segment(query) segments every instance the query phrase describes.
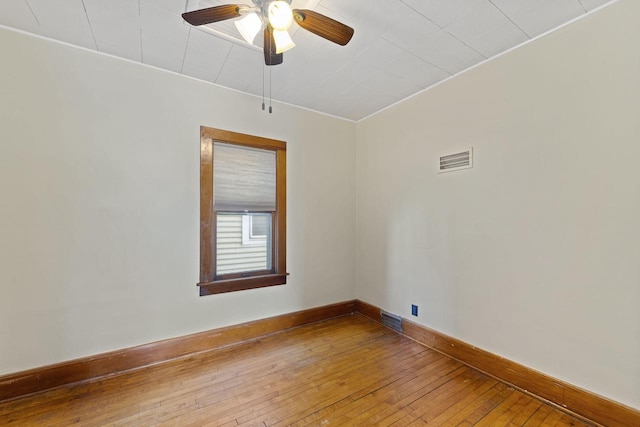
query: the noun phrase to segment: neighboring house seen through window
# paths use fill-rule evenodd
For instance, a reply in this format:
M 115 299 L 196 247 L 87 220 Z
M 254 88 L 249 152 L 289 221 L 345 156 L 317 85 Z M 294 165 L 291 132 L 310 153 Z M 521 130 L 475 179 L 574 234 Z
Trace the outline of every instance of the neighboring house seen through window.
M 200 294 L 205 295 L 282 284 L 286 283 L 286 142 L 202 127 L 201 132 L 201 215 Z
M 270 225 L 271 221 L 270 214 L 248 214 L 242 215 L 242 246 L 266 246 L 266 242 L 270 235 Z

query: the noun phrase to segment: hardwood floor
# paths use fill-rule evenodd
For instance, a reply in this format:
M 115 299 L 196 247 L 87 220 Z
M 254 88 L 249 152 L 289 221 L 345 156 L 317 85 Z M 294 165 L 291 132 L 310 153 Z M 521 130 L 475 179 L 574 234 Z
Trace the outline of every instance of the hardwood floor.
M 0 404 L 0 425 L 31 425 L 64 426 L 75 424 L 90 426 L 116 425 L 227 426 L 379 425 L 394 426 L 444 425 L 449 426 L 562 426 L 586 424 L 546 404 L 383 327 L 358 313 L 301 327 L 224 349 L 209 351 L 171 362 L 84 384 L 61 388 Z

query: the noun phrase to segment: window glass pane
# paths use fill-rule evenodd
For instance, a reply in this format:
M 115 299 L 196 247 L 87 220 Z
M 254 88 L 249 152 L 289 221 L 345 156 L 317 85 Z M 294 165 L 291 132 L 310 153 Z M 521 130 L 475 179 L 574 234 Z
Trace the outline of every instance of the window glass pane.
M 217 248 L 216 261 L 216 274 L 220 275 L 265 270 L 271 270 L 271 214 L 248 214 L 235 212 L 237 213 L 217 213 L 217 222 L 216 244 Z M 264 235 L 251 237 L 250 231 L 251 223 L 256 220 L 264 225 Z
M 233 211 L 237 212 L 250 211 L 275 211 L 276 195 L 276 156 L 275 151 L 257 149 L 215 142 L 214 147 L 214 210 L 219 211 Z
M 250 216 L 251 220 L 251 225 L 250 236 L 253 238 L 262 237 L 266 237 L 267 233 L 268 221 L 270 221 L 270 215 L 264 215 L 259 214 Z

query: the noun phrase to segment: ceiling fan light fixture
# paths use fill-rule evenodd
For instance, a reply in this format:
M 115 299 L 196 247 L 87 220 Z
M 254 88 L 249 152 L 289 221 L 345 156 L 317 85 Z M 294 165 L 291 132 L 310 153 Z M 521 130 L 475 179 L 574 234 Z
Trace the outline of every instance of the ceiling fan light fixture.
M 235 25 L 236 27 L 247 43 L 252 44 L 255 38 L 258 33 L 262 28 L 262 21 L 259 16 L 255 13 L 249 13 L 241 19 L 235 21 Z
M 274 29 L 275 30 L 285 31 L 292 25 L 293 21 L 293 12 L 291 7 L 286 1 L 279 0 L 270 2 L 268 8 L 268 18 L 269 22 Z
M 296 46 L 292 40 L 286 30 L 279 30 L 273 29 L 273 37 L 275 42 L 276 50 L 276 54 L 284 52 Z
M 283 60 L 283 52 L 295 47 L 295 43 L 291 39 L 287 30 L 295 19 L 300 27 L 331 42 L 344 46 L 350 41 L 354 33 L 352 28 L 333 19 L 309 9 L 298 9 L 292 10 L 290 4 L 293 0 L 250 0 L 251 5 L 235 4 L 224 4 L 182 13 L 183 20 L 194 26 L 201 26 L 222 21 L 239 19 L 236 23 L 236 27 L 247 43 L 251 45 L 260 29 L 264 30 L 263 50 L 265 65 L 270 66 L 282 64 Z

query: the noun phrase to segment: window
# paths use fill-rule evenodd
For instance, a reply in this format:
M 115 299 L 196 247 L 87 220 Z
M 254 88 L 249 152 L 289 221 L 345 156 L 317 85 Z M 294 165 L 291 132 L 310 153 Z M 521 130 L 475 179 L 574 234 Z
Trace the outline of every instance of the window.
M 252 214 L 248 214 L 242 215 L 242 228 L 241 232 L 242 238 L 242 246 L 266 246 L 267 239 L 270 235 L 270 225 L 271 221 L 270 214 L 260 214 L 254 213 Z
M 210 128 L 201 127 L 200 236 L 200 295 L 205 295 L 284 284 L 286 280 L 286 142 Z

